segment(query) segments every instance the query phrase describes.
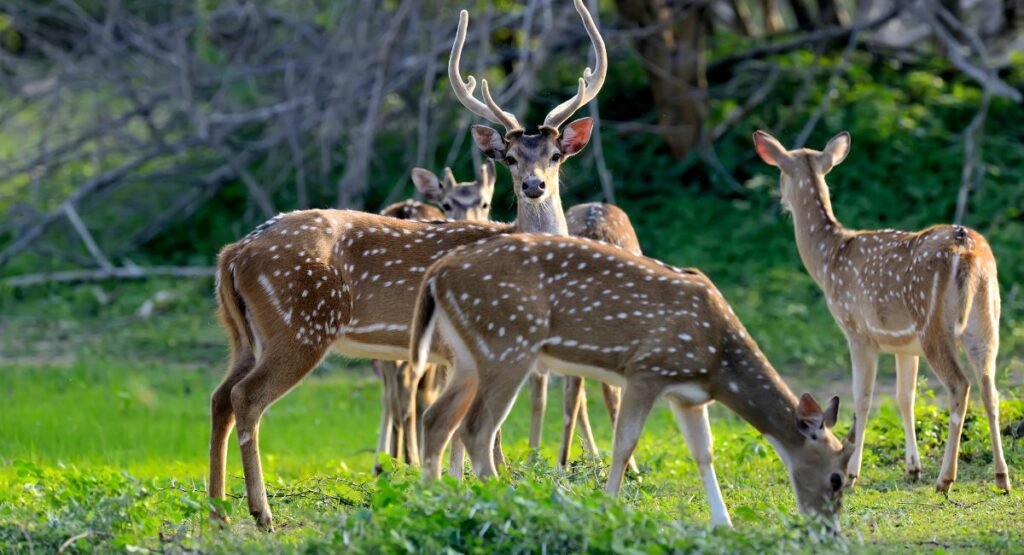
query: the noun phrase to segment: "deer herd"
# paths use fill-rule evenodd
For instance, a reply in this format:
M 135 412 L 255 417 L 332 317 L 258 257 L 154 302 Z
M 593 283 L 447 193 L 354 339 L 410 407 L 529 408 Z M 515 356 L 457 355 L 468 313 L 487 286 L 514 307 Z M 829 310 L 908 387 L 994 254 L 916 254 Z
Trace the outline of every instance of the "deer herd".
M 852 486 L 859 473 L 879 353 L 896 355 L 898 403 L 905 427 L 907 475 L 916 480 L 921 470 L 914 429 L 914 399 L 919 357 L 923 356 L 948 391 L 950 414 L 947 447 L 935 486 L 945 493 L 956 478 L 958 451 L 970 385 L 957 355 L 961 344 L 978 378 L 989 423 L 997 487 L 1009 492 L 1010 482 L 1001 444 L 995 374 L 1000 303 L 993 252 L 979 233 L 960 226 L 935 226 L 919 232 L 849 230 L 834 215 L 824 177 L 850 152 L 850 135 L 841 132 L 821 150 L 788 150 L 764 131 L 753 134 L 759 158 L 781 171 L 782 204 L 793 214 L 798 252 L 848 342 L 853 368 L 854 419 L 850 435 L 840 441 L 833 433 L 840 405 L 836 396 L 823 409 L 808 393 L 798 397 L 789 389 L 709 278 L 695 269 L 673 267 L 643 256 L 628 216 L 614 205 L 590 203 L 563 210 L 559 190 L 559 168 L 588 144 L 594 123 L 588 118 L 565 122 L 599 93 L 607 73 L 607 56 L 600 32 L 582 0 L 574 2 L 593 47 L 597 64 L 584 70 L 576 95 L 552 109 L 534 134 L 495 102 L 486 79 L 479 82 L 481 99 L 475 98 L 476 78 L 462 78 L 459 67 L 469 16 L 462 10 L 447 70 L 455 96 L 470 112 L 505 129 L 474 125 L 471 136 L 486 158 L 476 181 L 459 183 L 449 168 L 439 177 L 419 167 L 411 173 L 418 192 L 444 211 L 412 200 L 390 206 L 380 215 L 348 210 L 304 210 L 278 215 L 219 253 L 216 292 L 231 351 L 228 373 L 212 395 L 209 492 L 212 499 L 224 499 L 228 434 L 235 428 L 241 453 L 249 510 L 260 528 L 273 528 L 258 448 L 260 416 L 332 352 L 371 360 L 385 385 L 378 452 L 422 466 L 427 480 L 441 476 L 443 451 L 452 443 L 449 473 L 461 477 L 465 451 L 478 478 L 492 477 L 503 463 L 500 428 L 524 382 L 531 380 L 532 419 L 529 446 L 539 448 L 549 370 L 565 376 L 564 430 L 557 465 L 565 467 L 577 420 L 588 451 L 597 452 L 586 410 L 583 378 L 599 380 L 614 428 L 613 455 L 606 491 L 617 494 L 648 415 L 657 399 L 666 398 L 699 469 L 714 524 L 730 524 L 713 464 L 707 404 L 717 400 L 762 433 L 787 467 L 800 511 L 836 522 L 844 490 Z M 495 162 L 509 169 L 517 203 L 516 221 L 506 224 L 487 220 L 496 179 Z

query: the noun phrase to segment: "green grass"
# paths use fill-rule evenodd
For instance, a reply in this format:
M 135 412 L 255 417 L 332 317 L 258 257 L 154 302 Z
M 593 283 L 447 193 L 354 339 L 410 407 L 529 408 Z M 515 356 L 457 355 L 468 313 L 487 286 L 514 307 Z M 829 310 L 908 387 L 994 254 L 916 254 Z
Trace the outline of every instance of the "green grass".
M 482 485 L 474 479 L 423 486 L 416 470 L 395 467 L 379 480 L 370 477 L 380 392 L 365 363 L 333 359 L 267 412 L 260 437 L 264 468 L 278 531 L 270 537 L 255 530 L 245 506 L 241 466 L 233 438 L 229 452 L 229 510 L 234 519 L 227 531 L 213 526 L 206 519 L 208 396 L 223 372 L 223 339 L 210 314 L 209 282 L 55 288 L 0 295 L 0 311 L 7 316 L 0 335 L 3 404 L 0 405 L 0 552 L 50 552 L 78 534 L 70 549 L 93 553 L 128 549 L 205 552 L 421 552 L 920 551 L 1018 552 L 1024 549 L 1024 495 L 994 493 L 987 423 L 975 407 L 970 412 L 962 451 L 960 478 L 948 500 L 931 487 L 941 458 L 947 416 L 926 387 L 918 407 L 918 427 L 926 481 L 908 485 L 902 477 L 902 431 L 892 400 L 885 397 L 871 422 L 862 483 L 846 497 L 842 537 L 832 538 L 798 516 L 784 467 L 760 435 L 722 407 L 712 407 L 716 467 L 735 530 L 713 530 L 695 466 L 667 409 L 656 409 L 647 425 L 637 453 L 642 473 L 629 479 L 619 501 L 601 494 L 608 461 L 585 460 L 577 446 L 571 472 L 552 469 L 559 431 L 561 390 L 553 388 L 540 461 L 529 460 L 527 404 L 523 396 L 503 430 L 511 475 Z M 846 379 L 841 365 L 835 372 L 810 373 L 811 362 L 783 374 L 821 396 Z M 1004 423 L 1009 426 L 1024 419 L 1024 391 L 1001 377 Z M 795 340 L 815 333 L 816 318 L 789 323 L 795 345 L 823 357 L 829 347 Z M 606 452 L 612 436 L 602 408 L 593 403 L 591 413 L 599 441 Z M 1011 473 L 1024 466 L 1024 441 L 1004 438 Z M 133 313 L 161 289 L 173 294 L 149 319 Z M 757 312 L 754 294 L 737 289 L 737 311 Z M 839 432 L 849 427 L 848 396 Z

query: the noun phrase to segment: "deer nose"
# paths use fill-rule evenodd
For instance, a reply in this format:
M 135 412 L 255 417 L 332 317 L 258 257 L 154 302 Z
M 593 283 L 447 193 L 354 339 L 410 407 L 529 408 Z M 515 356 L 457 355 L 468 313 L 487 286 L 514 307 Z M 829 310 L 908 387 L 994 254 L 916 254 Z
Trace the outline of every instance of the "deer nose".
M 541 197 L 544 193 L 546 186 L 543 180 L 536 176 L 529 176 L 524 179 L 522 186 L 523 193 L 529 198 L 534 199 Z

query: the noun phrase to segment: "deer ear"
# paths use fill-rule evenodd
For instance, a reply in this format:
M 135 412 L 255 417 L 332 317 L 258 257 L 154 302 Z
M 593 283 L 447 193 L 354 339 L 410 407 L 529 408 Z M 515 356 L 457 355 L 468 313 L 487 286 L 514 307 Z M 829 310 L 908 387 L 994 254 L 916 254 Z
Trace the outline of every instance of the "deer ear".
M 839 164 L 846 158 L 849 153 L 851 145 L 851 137 L 848 132 L 844 131 L 831 138 L 824 150 L 818 155 L 817 164 L 823 175 L 828 173 L 831 169 Z
M 442 186 L 437 176 L 432 171 L 417 167 L 412 170 L 412 179 L 418 191 L 423 195 L 425 199 L 431 202 L 438 202 L 443 199 L 444 193 Z
M 756 130 L 753 135 L 754 144 L 758 155 L 764 162 L 772 166 L 780 167 L 783 160 L 788 159 L 788 153 L 784 146 L 773 136 L 761 130 Z
M 592 118 L 586 117 L 572 122 L 563 129 L 559 138 L 559 147 L 562 153 L 566 158 L 574 155 L 581 151 L 588 143 L 592 133 L 594 122 Z
M 507 144 L 499 132 L 489 127 L 480 125 L 474 125 L 471 130 L 475 142 L 482 152 L 489 158 L 493 160 L 502 160 L 506 157 Z
M 802 434 L 809 439 L 817 440 L 823 428 L 824 420 L 824 415 L 819 405 L 810 394 L 806 393 L 801 395 L 796 411 L 797 424 Z
M 830 429 L 834 427 L 837 421 L 839 409 L 840 400 L 838 396 L 833 396 L 825 410 L 823 412 L 823 423 L 825 427 Z
M 479 178 L 480 182 L 483 187 L 493 187 L 496 180 L 495 166 L 493 161 L 489 157 L 481 164 L 480 169 Z
M 450 191 L 452 189 L 458 184 L 453 173 L 450 167 L 445 167 L 442 173 L 443 177 L 441 184 L 442 189 Z

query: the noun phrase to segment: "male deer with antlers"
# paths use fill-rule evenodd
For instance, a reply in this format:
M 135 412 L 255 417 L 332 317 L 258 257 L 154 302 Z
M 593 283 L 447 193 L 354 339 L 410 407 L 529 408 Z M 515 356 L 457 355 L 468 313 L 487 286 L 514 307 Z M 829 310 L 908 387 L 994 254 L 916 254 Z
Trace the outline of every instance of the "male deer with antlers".
M 676 269 L 605 244 L 573 238 L 516 234 L 493 239 L 441 259 L 425 274 L 411 334 L 410 359 L 415 366 L 427 361 L 435 329 L 453 353 L 455 364 L 446 389 L 424 416 L 426 477 L 439 477 L 441 453 L 458 424 L 478 477 L 486 478 L 496 473 L 490 447 L 524 380 L 538 360 L 559 373 L 597 379 L 623 387 L 622 402 L 614 436 L 613 459 L 606 490 L 617 495 L 626 465 L 655 400 L 663 396 L 669 400 L 689 448 L 697 462 L 710 505 L 713 523 L 730 524 L 713 468 L 707 404 L 714 399 L 723 403 L 768 437 L 789 470 L 800 508 L 833 519 L 837 513 L 852 442 L 842 443 L 831 434 L 838 412 L 838 397 L 824 411 L 806 394 L 798 401 L 776 373 L 713 284 L 698 271 Z
M 966 413 L 970 385 L 957 357 L 961 343 L 979 380 L 989 424 L 997 487 L 1009 492 L 1010 482 L 1000 439 L 998 396 L 994 382 L 1000 303 L 995 260 L 987 241 L 975 231 L 958 225 L 935 226 L 919 232 L 848 230 L 835 219 L 824 177 L 847 156 L 850 146 L 850 134 L 843 132 L 831 139 L 822 152 L 806 149 L 789 151 L 770 135 L 758 130 L 754 135 L 755 148 L 763 161 L 781 170 L 782 202 L 793 214 L 798 250 L 804 265 L 825 294 L 829 310 L 846 337 L 852 358 L 856 446 L 847 471 L 852 484 L 860 473 L 865 429 L 873 392 L 879 352 L 896 355 L 897 396 L 905 431 L 907 477 L 918 479 L 921 469 L 914 428 L 914 400 L 919 357 L 924 356 L 948 392 L 951 410 L 946 451 L 936 483 L 937 490 L 947 493 L 955 479 L 961 433 Z
M 411 428 L 420 418 L 424 409 L 436 400 L 444 381 L 442 368 L 432 364 L 427 366 L 417 385 L 410 365 L 404 361 L 389 361 L 373 360 L 373 366 L 383 384 L 381 422 L 373 474 L 379 474 L 382 470 L 380 454 L 386 452 L 391 458 L 411 463 L 410 454 L 406 447 L 406 436 L 419 437 Z M 441 177 L 423 168 L 413 168 L 411 176 L 417 190 L 426 199 L 441 206 L 444 211 L 418 201 L 408 200 L 391 204 L 381 211 L 381 215 L 400 219 L 421 220 L 449 220 L 488 221 L 494 191 L 495 171 L 494 162 L 489 159 L 480 165 L 478 180 L 458 183 L 450 167 L 445 167 Z
M 574 2 L 593 44 L 597 60 L 594 72 L 587 68 L 575 96 L 551 110 L 537 134 L 527 134 L 512 114 L 502 111 L 491 97 L 486 80 L 481 83 L 483 103 L 472 96 L 475 80 L 462 81 L 457 68 L 468 25 L 468 12 L 462 12 L 449 66 L 452 86 L 461 102 L 473 112 L 508 129 L 504 137 L 489 127 L 473 127 L 474 142 L 492 159 L 502 161 L 510 170 L 518 203 L 515 224 L 459 222 L 428 223 L 398 220 L 368 213 L 342 210 L 305 210 L 282 215 L 265 222 L 241 240 L 224 248 L 219 255 L 216 277 L 220 320 L 228 333 L 231 350 L 229 370 L 211 398 L 210 497 L 224 499 L 227 435 L 237 426 L 250 512 L 261 528 L 272 529 L 272 517 L 263 480 L 259 451 L 259 423 L 265 409 L 298 383 L 331 349 L 353 358 L 405 359 L 409 338 L 409 326 L 421 276 L 433 262 L 457 248 L 503 234 L 518 232 L 566 233 L 566 224 L 559 195 L 559 168 L 565 160 L 581 151 L 589 140 L 593 123 L 588 117 L 561 127 L 571 115 L 597 95 L 605 78 L 607 59 L 601 35 L 581 0 Z M 429 354 L 432 363 L 450 363 L 443 344 Z M 416 438 L 406 438 L 411 448 L 415 450 Z

